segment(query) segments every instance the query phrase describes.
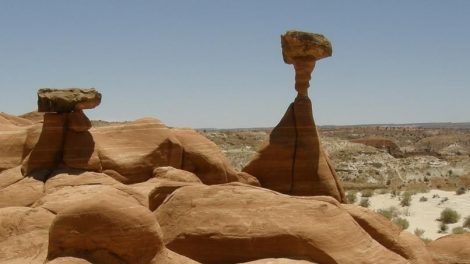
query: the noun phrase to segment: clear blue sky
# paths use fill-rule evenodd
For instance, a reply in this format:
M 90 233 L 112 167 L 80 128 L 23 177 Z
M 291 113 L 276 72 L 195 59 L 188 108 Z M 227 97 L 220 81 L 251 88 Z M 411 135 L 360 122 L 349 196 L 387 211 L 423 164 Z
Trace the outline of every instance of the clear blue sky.
M 86 112 L 91 119 L 130 120 L 146 116 L 155 116 L 171 126 L 198 127 L 253 127 L 274 126 L 279 121 L 289 104 L 295 97 L 293 67 L 283 63 L 279 35 L 290 29 L 321 33 L 329 38 L 333 46 L 333 56 L 317 63 L 309 91 L 314 107 L 314 114 L 318 124 L 401 123 L 409 122 L 470 121 L 470 1 L 376 1 L 258 1 L 254 0 L 236 1 L 120 1 L 116 0 L 46 1 L 2 0 L 0 4 L 0 111 L 19 114 L 36 109 L 36 89 L 43 87 L 96 87 L 103 95 L 102 105 Z

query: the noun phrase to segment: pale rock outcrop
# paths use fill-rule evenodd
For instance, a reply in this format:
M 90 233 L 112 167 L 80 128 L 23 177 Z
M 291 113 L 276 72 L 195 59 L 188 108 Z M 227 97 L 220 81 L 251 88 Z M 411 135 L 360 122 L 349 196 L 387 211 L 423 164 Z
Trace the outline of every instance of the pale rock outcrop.
M 261 186 L 284 193 L 294 195 L 329 195 L 341 202 L 345 202 L 344 192 L 335 171 L 321 146 L 319 135 L 313 118 L 312 107 L 307 91 L 311 74 L 314 68 L 316 60 L 331 56 L 332 50 L 330 42 L 323 35 L 294 31 L 289 31 L 281 36 L 284 61 L 289 64 L 293 64 L 296 72 L 295 85 L 298 94 L 295 100 L 289 107 L 284 116 L 276 127 L 271 132 L 269 142 L 243 170 L 259 179 Z
M 163 231 L 163 240 L 169 249 L 203 263 L 230 263 L 243 262 L 266 258 L 291 258 L 327 264 L 332 263 L 409 263 L 406 259 L 386 248 L 369 236 L 337 202 L 332 203 L 323 201 L 331 198 L 316 199 L 305 197 L 292 197 L 268 190 L 238 183 L 208 186 L 200 185 L 182 187 L 172 193 L 154 213 Z
M 428 249 L 434 260 L 436 264 L 470 264 L 470 233 L 466 233 L 462 234 L 454 234 L 445 236 L 438 239 L 428 244 Z

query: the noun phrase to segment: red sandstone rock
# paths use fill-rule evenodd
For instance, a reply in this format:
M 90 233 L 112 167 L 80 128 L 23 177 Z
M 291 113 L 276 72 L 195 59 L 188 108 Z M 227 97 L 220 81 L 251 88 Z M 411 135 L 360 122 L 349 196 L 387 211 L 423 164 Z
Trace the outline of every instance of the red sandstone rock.
M 0 188 L 0 208 L 4 207 L 17 206 L 30 206 L 34 203 L 44 195 L 43 190 L 45 184 L 41 181 L 37 180 L 32 177 L 25 177 L 20 180 L 2 188 Z M 19 179 L 19 175 L 15 177 Z M 3 173 L 0 176 L 2 178 Z
M 286 113 L 280 122 L 273 130 L 270 135 L 269 144 L 257 153 L 259 154 L 242 170 L 258 178 L 262 187 L 288 194 L 297 195 L 329 195 L 335 197 L 338 201 L 345 202 L 344 192 L 335 171 L 322 148 L 319 136 L 313 119 L 311 101 L 306 97 L 298 97 L 289 107 Z
M 448 235 L 440 238 L 432 242 L 428 245 L 428 249 L 434 260 L 438 264 L 470 264 L 470 233 L 465 233 L 463 234 L 458 234 Z
M 233 263 L 266 258 L 292 258 L 328 264 L 333 263 L 409 263 L 403 257 L 387 249 L 369 236 L 339 204 L 334 204 L 305 197 L 296 198 L 260 188 L 238 183 L 208 186 L 198 185 L 183 187 L 173 192 L 155 212 L 156 217 L 162 228 L 164 241 L 169 249 L 203 263 Z
M 148 196 L 149 202 L 149 209 L 152 211 L 156 210 L 164 201 L 166 198 L 176 190 L 182 187 L 196 185 L 202 183 L 187 182 L 165 181 L 160 181 L 160 182 L 155 185 L 155 186 L 150 192 Z
M 311 264 L 315 262 L 313 262 L 302 260 L 296 260 L 284 258 L 271 258 L 269 259 L 262 259 L 248 262 L 240 263 L 241 264 Z
M 27 153 L 25 155 L 25 143 L 28 136 L 28 132 L 27 128 L 15 126 L 8 122 L 4 124 L 0 123 L 0 171 L 12 168 L 20 165 L 23 159 Z
M 36 171 L 45 171 L 49 173 L 57 167 L 62 162 L 62 158 L 64 141 L 64 136 L 66 132 L 66 114 L 45 113 L 44 117 L 44 121 L 41 133 L 36 144 L 28 156 L 23 162 L 22 170 L 24 175 L 28 175 Z
M 365 208 L 359 206 L 348 204 L 343 204 L 342 207 L 346 209 L 349 214 L 354 218 L 369 235 L 385 247 L 400 255 L 410 261 L 410 263 L 417 264 L 429 264 L 434 262 L 427 251 L 424 243 L 417 237 L 405 231 L 403 231 L 397 226 L 381 215 Z
M 174 168 L 169 166 L 164 166 L 166 167 L 158 167 L 154 169 L 153 174 L 154 177 L 160 179 L 168 180 L 170 181 L 194 183 L 202 183 L 201 181 L 195 174 L 188 171 L 183 170 Z
M 82 110 L 77 110 L 67 114 L 67 128 L 73 131 L 78 132 L 84 132 L 89 130 L 92 126 L 91 122 Z
M 3 124 L 10 124 L 16 126 L 29 126 L 33 124 L 34 122 L 25 118 L 20 117 L 12 115 L 6 113 L 0 112 L 0 125 Z
M 48 260 L 52 260 L 59 257 L 78 257 L 86 259 L 92 263 L 127 263 L 132 264 L 163 263 L 196 263 L 188 259 L 167 251 L 163 244 L 159 227 L 151 213 L 144 207 L 136 205 L 125 200 L 113 199 L 105 197 L 93 197 L 82 201 L 58 213 L 50 229 L 49 239 Z
M 52 213 L 42 208 L 14 207 L 9 207 L 5 208 L 0 208 L 0 263 L 23 264 L 27 263 L 34 264 L 43 264 L 47 254 L 48 236 L 50 226 L 54 217 Z

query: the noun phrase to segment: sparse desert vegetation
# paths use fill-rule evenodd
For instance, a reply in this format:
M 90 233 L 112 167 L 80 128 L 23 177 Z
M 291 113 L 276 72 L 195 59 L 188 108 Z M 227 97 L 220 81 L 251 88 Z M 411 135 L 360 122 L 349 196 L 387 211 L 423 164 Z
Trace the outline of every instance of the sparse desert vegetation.
M 450 208 L 446 208 L 441 212 L 439 220 L 440 221 L 445 224 L 451 224 L 459 222 L 460 216 L 457 211 L 454 210 Z

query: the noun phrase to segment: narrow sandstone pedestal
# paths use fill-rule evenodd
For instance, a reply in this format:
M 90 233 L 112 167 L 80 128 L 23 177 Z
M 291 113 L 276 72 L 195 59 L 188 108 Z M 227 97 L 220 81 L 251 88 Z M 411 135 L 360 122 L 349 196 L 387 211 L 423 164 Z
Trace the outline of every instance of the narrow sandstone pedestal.
M 260 150 L 258 155 L 242 170 L 258 178 L 263 187 L 291 195 L 325 195 L 334 197 L 341 202 L 345 202 L 344 192 L 333 167 L 322 149 L 317 129 L 313 118 L 312 105 L 308 95 L 309 82 L 316 60 L 331 56 L 332 50 L 330 42 L 323 35 L 294 31 L 289 31 L 281 37 L 284 61 L 288 64 L 293 64 L 295 71 L 295 88 L 298 93 L 296 99 L 289 107 L 281 120 L 271 133 L 269 143 L 266 147 Z

